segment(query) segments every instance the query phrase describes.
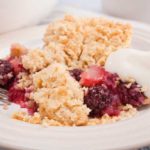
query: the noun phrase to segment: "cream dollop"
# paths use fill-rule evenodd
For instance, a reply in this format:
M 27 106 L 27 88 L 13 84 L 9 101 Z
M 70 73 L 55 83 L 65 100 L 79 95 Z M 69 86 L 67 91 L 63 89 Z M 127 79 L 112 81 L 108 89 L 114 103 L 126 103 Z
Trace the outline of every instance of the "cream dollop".
M 116 73 L 123 79 L 132 78 L 136 80 L 136 82 L 140 84 L 145 90 L 145 92 L 146 96 L 150 97 L 150 51 L 145 51 L 128 48 L 124 49 L 121 49 L 117 51 L 112 53 L 108 58 L 105 65 L 106 70 L 110 71 L 111 72 Z

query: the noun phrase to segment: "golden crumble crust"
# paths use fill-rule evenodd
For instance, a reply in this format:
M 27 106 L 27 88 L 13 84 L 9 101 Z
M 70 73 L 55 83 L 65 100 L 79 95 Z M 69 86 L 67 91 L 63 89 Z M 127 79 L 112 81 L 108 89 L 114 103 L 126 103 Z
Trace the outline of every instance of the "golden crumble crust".
M 35 72 L 39 71 L 54 62 L 56 62 L 64 64 L 70 68 L 85 68 L 88 66 L 96 64 L 102 66 L 105 64 L 106 59 L 112 51 L 114 51 L 120 48 L 127 47 L 130 45 L 132 32 L 132 27 L 128 24 L 123 24 L 118 22 L 114 22 L 103 18 L 81 18 L 70 16 L 65 16 L 64 18 L 51 23 L 48 27 L 44 37 L 44 44 L 45 42 L 44 50 L 37 49 L 29 51 L 26 55 L 22 56 L 23 67 L 31 72 Z
M 128 24 L 124 24 L 116 22 L 101 18 L 81 18 L 70 16 L 65 16 L 64 19 L 54 22 L 49 25 L 45 34 L 44 40 L 45 44 L 45 48 L 50 51 L 55 59 L 56 61 L 56 58 L 59 62 L 64 63 L 70 67 L 77 67 L 84 68 L 88 66 L 93 64 L 104 65 L 105 62 L 108 55 L 113 51 L 123 47 L 128 47 L 130 43 L 131 39 L 132 29 L 130 25 Z
M 22 61 L 23 67 L 33 73 L 38 71 L 44 68 L 49 65 L 52 61 L 51 59 L 51 55 L 50 52 L 44 51 L 45 50 L 36 49 L 32 49 L 34 50 L 30 50 L 26 55 L 22 56 Z
M 65 125 L 81 125 L 86 123 L 88 119 L 88 115 L 90 111 L 83 103 L 83 91 L 80 86 L 78 82 L 73 78 L 72 78 L 67 70 L 67 67 L 61 64 L 55 63 L 53 63 L 53 64 L 44 69 L 39 72 L 35 73 L 33 76 L 33 84 L 35 88 L 34 91 L 31 96 L 39 105 L 39 111 L 41 116 L 44 117 L 55 120 Z

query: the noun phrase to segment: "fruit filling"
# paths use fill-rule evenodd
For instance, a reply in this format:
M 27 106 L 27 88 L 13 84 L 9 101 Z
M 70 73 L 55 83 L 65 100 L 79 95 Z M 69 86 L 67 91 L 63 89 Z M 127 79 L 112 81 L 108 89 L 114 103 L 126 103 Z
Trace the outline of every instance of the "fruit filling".
M 134 107 L 140 107 L 144 105 L 144 101 L 146 97 L 142 91 L 141 87 L 135 82 L 131 83 L 127 81 L 122 81 L 118 75 L 108 72 L 103 68 L 96 66 L 92 66 L 80 75 L 82 77 L 81 78 L 80 82 L 82 86 L 87 86 L 88 88 L 87 92 L 85 94 L 84 99 L 84 103 L 92 110 L 89 115 L 93 117 L 99 117 L 105 114 L 112 115 L 119 115 L 120 111 L 121 111 L 120 106 L 123 105 L 130 104 Z
M 8 89 L 8 97 L 10 101 L 19 105 L 20 105 L 21 108 L 27 108 L 29 114 L 32 115 L 36 112 L 37 112 L 37 105 L 35 101 L 29 99 L 28 96 L 29 96 L 31 91 L 30 91 L 27 89 L 23 89 L 17 88 L 16 83 L 15 81 Z
M 13 79 L 14 75 L 13 67 L 12 67 L 11 63 L 6 60 L 0 60 L 0 86 L 5 86 Z

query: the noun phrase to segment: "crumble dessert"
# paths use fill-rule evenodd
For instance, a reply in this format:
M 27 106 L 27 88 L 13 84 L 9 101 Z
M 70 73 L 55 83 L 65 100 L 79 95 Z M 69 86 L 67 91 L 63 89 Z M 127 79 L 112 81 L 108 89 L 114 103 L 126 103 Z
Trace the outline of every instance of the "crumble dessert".
M 149 101 L 141 87 L 135 80 L 123 80 L 115 73 L 108 72 L 104 67 L 105 62 L 107 58 L 112 52 L 124 47 L 128 47 L 130 44 L 132 32 L 131 26 L 127 24 L 117 23 L 106 19 L 96 18 L 79 18 L 71 16 L 67 16 L 62 19 L 52 23 L 48 27 L 44 37 L 44 46 L 43 50 L 38 49 L 30 50 L 19 44 L 14 44 L 11 48 L 10 56 L 4 60 L 0 60 L 0 86 L 4 88 L 8 89 L 8 96 L 10 101 L 20 105 L 22 108 L 26 108 L 28 112 L 19 111 L 13 114 L 13 118 L 35 124 L 41 124 L 45 126 L 81 126 L 101 124 L 113 122 L 131 117 L 136 114 L 137 110 L 143 106 L 149 104 Z

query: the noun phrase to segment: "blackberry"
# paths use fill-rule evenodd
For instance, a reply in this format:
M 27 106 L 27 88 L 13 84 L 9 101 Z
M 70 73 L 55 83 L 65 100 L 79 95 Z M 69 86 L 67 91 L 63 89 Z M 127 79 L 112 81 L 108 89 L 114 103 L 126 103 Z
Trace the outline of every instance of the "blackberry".
M 75 80 L 80 81 L 81 77 L 80 76 L 83 71 L 80 69 L 74 69 L 69 71 L 71 76 L 75 79 Z
M 13 68 L 11 64 L 6 60 L 4 60 L 0 59 L 0 85 L 2 86 L 6 86 L 13 77 Z
M 120 81 L 120 84 L 119 82 L 117 90 L 121 100 L 124 105 L 126 104 L 130 104 L 135 107 L 139 107 L 143 105 L 144 103 L 144 99 L 145 101 L 146 97 L 142 91 L 141 92 L 141 87 L 135 82 L 130 85 L 131 86 L 127 88 L 127 83 L 125 82 Z
M 89 88 L 85 96 L 84 97 L 84 102 L 87 106 L 87 107 L 91 109 L 91 111 L 89 115 L 91 117 L 100 117 L 105 114 L 112 115 L 118 115 L 120 111 L 119 108 L 120 104 L 120 100 L 118 96 L 110 91 L 106 85 L 102 84 L 103 85 L 99 85 L 92 87 Z

